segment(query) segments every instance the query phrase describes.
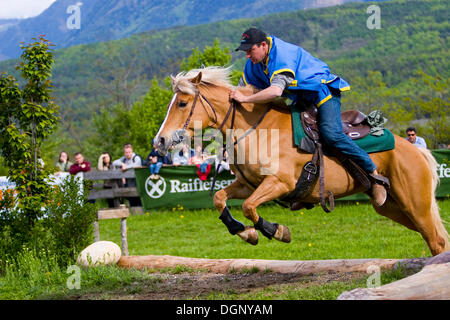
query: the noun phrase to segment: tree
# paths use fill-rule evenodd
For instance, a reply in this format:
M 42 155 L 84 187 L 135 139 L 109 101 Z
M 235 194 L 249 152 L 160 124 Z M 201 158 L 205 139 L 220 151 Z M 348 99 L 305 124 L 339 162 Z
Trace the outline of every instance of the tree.
M 450 79 L 437 75 L 433 76 L 428 74 L 419 69 L 412 81 L 417 89 L 411 98 L 405 99 L 405 101 L 415 107 L 415 110 L 418 117 L 428 119 L 425 126 L 421 126 L 420 131 L 420 135 L 426 137 L 428 148 L 439 148 L 441 144 L 448 145 L 450 142 L 450 121 L 448 114 L 450 109 L 449 92 Z
M 57 111 L 58 107 L 52 102 L 50 77 L 52 65 L 54 61 L 50 42 L 41 35 L 39 39 L 33 38 L 34 42 L 27 45 L 21 45 L 23 52 L 21 56 L 22 61 L 17 68 L 21 73 L 23 78 L 27 81 L 23 89 L 20 89 L 16 79 L 4 73 L 0 76 L 0 147 L 1 155 L 8 169 L 8 178 L 16 184 L 17 198 L 12 200 L 17 208 L 17 226 L 23 232 L 22 236 L 26 236 L 27 232 L 42 215 L 41 207 L 45 203 L 51 187 L 45 182 L 50 172 L 44 165 L 41 158 L 41 147 L 44 140 L 55 130 L 58 120 Z M 2 214 L 5 208 L 0 207 L 0 226 L 6 220 L 11 221 L 12 217 Z

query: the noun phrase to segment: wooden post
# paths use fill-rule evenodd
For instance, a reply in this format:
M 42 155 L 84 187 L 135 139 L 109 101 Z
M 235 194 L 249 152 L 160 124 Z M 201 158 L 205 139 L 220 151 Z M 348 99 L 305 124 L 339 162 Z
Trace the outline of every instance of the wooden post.
M 102 220 L 107 219 L 116 219 L 121 218 L 121 232 L 122 252 L 123 256 L 128 256 L 127 232 L 127 228 L 126 219 L 130 214 L 129 210 L 125 205 L 121 204 L 119 208 L 103 209 L 99 210 L 97 214 L 98 219 L 94 223 L 95 241 L 99 241 L 100 237 L 99 233 L 98 220 Z
M 99 226 L 98 220 L 97 220 L 95 221 L 94 222 L 94 242 L 96 242 L 100 241 Z
M 122 248 L 122 253 L 124 256 L 128 256 L 128 252 L 127 235 L 127 231 L 126 216 L 125 218 L 121 218 L 121 230 Z

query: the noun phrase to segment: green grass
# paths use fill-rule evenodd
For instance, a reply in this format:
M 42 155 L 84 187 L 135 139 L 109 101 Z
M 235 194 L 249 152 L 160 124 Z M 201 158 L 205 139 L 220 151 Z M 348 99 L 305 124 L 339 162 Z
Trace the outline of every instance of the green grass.
M 150 254 L 208 258 L 244 258 L 300 260 L 323 259 L 388 258 L 408 258 L 430 256 L 430 252 L 419 234 L 378 215 L 367 203 L 348 205 L 339 203 L 332 213 L 326 214 L 319 208 L 294 212 L 274 206 L 266 206 L 259 209 L 259 213 L 267 220 L 290 226 L 293 242 L 287 244 L 261 237 L 258 246 L 252 246 L 245 243 L 236 236 L 231 236 L 218 218 L 219 214 L 212 210 L 185 210 L 153 211 L 141 216 L 131 216 L 127 219 L 128 227 L 128 242 L 130 255 L 146 255 Z M 66 268 L 59 267 L 55 259 L 44 254 L 25 250 L 16 257 L 17 263 L 9 263 L 5 273 L 0 275 L 0 299 L 54 299 L 75 298 L 79 295 L 95 299 L 108 299 L 145 292 L 159 284 L 163 279 L 153 274 L 154 270 L 143 271 L 123 269 L 115 266 L 81 269 L 82 288 L 78 290 L 69 290 L 67 286 L 68 273 Z M 206 299 L 334 299 L 344 291 L 359 287 L 365 287 L 368 274 L 361 277 L 343 281 L 333 281 L 308 285 L 307 279 L 302 283 L 273 285 L 263 289 L 256 289 L 246 293 L 234 292 L 211 292 L 199 298 Z M 120 245 L 120 220 L 101 220 L 100 225 L 101 240 L 110 240 Z M 381 276 L 382 284 L 391 282 L 405 277 L 408 272 L 400 270 L 383 272 Z M 450 222 L 450 199 L 439 201 L 442 219 Z M 199 272 L 179 265 L 178 267 L 162 270 L 172 275 Z M 239 208 L 232 208 L 232 214 L 238 219 L 249 224 L 240 212 Z M 250 269 L 240 272 L 247 274 L 270 271 Z
M 263 206 L 257 212 L 267 220 L 288 226 L 291 230 L 292 242 L 287 244 L 273 240 L 269 240 L 260 234 L 259 243 L 255 246 L 245 243 L 237 236 L 230 235 L 226 228 L 218 218 L 219 213 L 211 209 L 189 211 L 183 210 L 152 211 L 140 216 L 131 216 L 127 219 L 128 231 L 128 246 L 130 255 L 169 255 L 204 258 L 244 258 L 289 260 L 340 259 L 373 258 L 408 258 L 430 256 L 430 251 L 419 233 L 410 230 L 376 213 L 369 203 L 354 203 L 350 205 L 338 203 L 334 211 L 327 214 L 319 206 L 313 209 L 294 212 L 275 206 Z M 100 238 L 120 244 L 120 224 L 118 220 L 101 220 L 100 225 Z M 439 201 L 442 219 L 450 222 L 450 200 Z M 233 216 L 247 225 L 252 225 L 242 214 L 240 208 L 236 207 L 231 209 Z M 445 225 L 450 231 L 450 224 Z

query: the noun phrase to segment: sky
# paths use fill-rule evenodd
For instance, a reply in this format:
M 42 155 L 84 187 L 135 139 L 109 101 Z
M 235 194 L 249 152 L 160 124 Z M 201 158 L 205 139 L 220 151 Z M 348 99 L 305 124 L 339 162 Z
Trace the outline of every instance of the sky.
M 0 0 L 0 19 L 11 18 L 26 18 L 36 16 L 38 15 L 51 5 L 51 4 L 57 0 Z

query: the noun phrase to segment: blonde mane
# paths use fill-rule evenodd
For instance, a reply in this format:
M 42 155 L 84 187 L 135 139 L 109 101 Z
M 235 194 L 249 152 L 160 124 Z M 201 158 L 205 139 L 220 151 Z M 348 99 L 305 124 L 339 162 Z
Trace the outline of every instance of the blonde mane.
M 201 83 L 220 86 L 223 86 L 227 88 L 233 88 L 230 79 L 231 66 L 226 68 L 224 67 L 211 66 L 198 69 L 193 69 L 187 72 L 182 72 L 178 73 L 175 77 L 172 77 L 172 86 L 174 91 L 178 90 L 186 94 L 195 95 L 195 85 L 190 81 L 194 78 L 201 72 L 202 74 Z

